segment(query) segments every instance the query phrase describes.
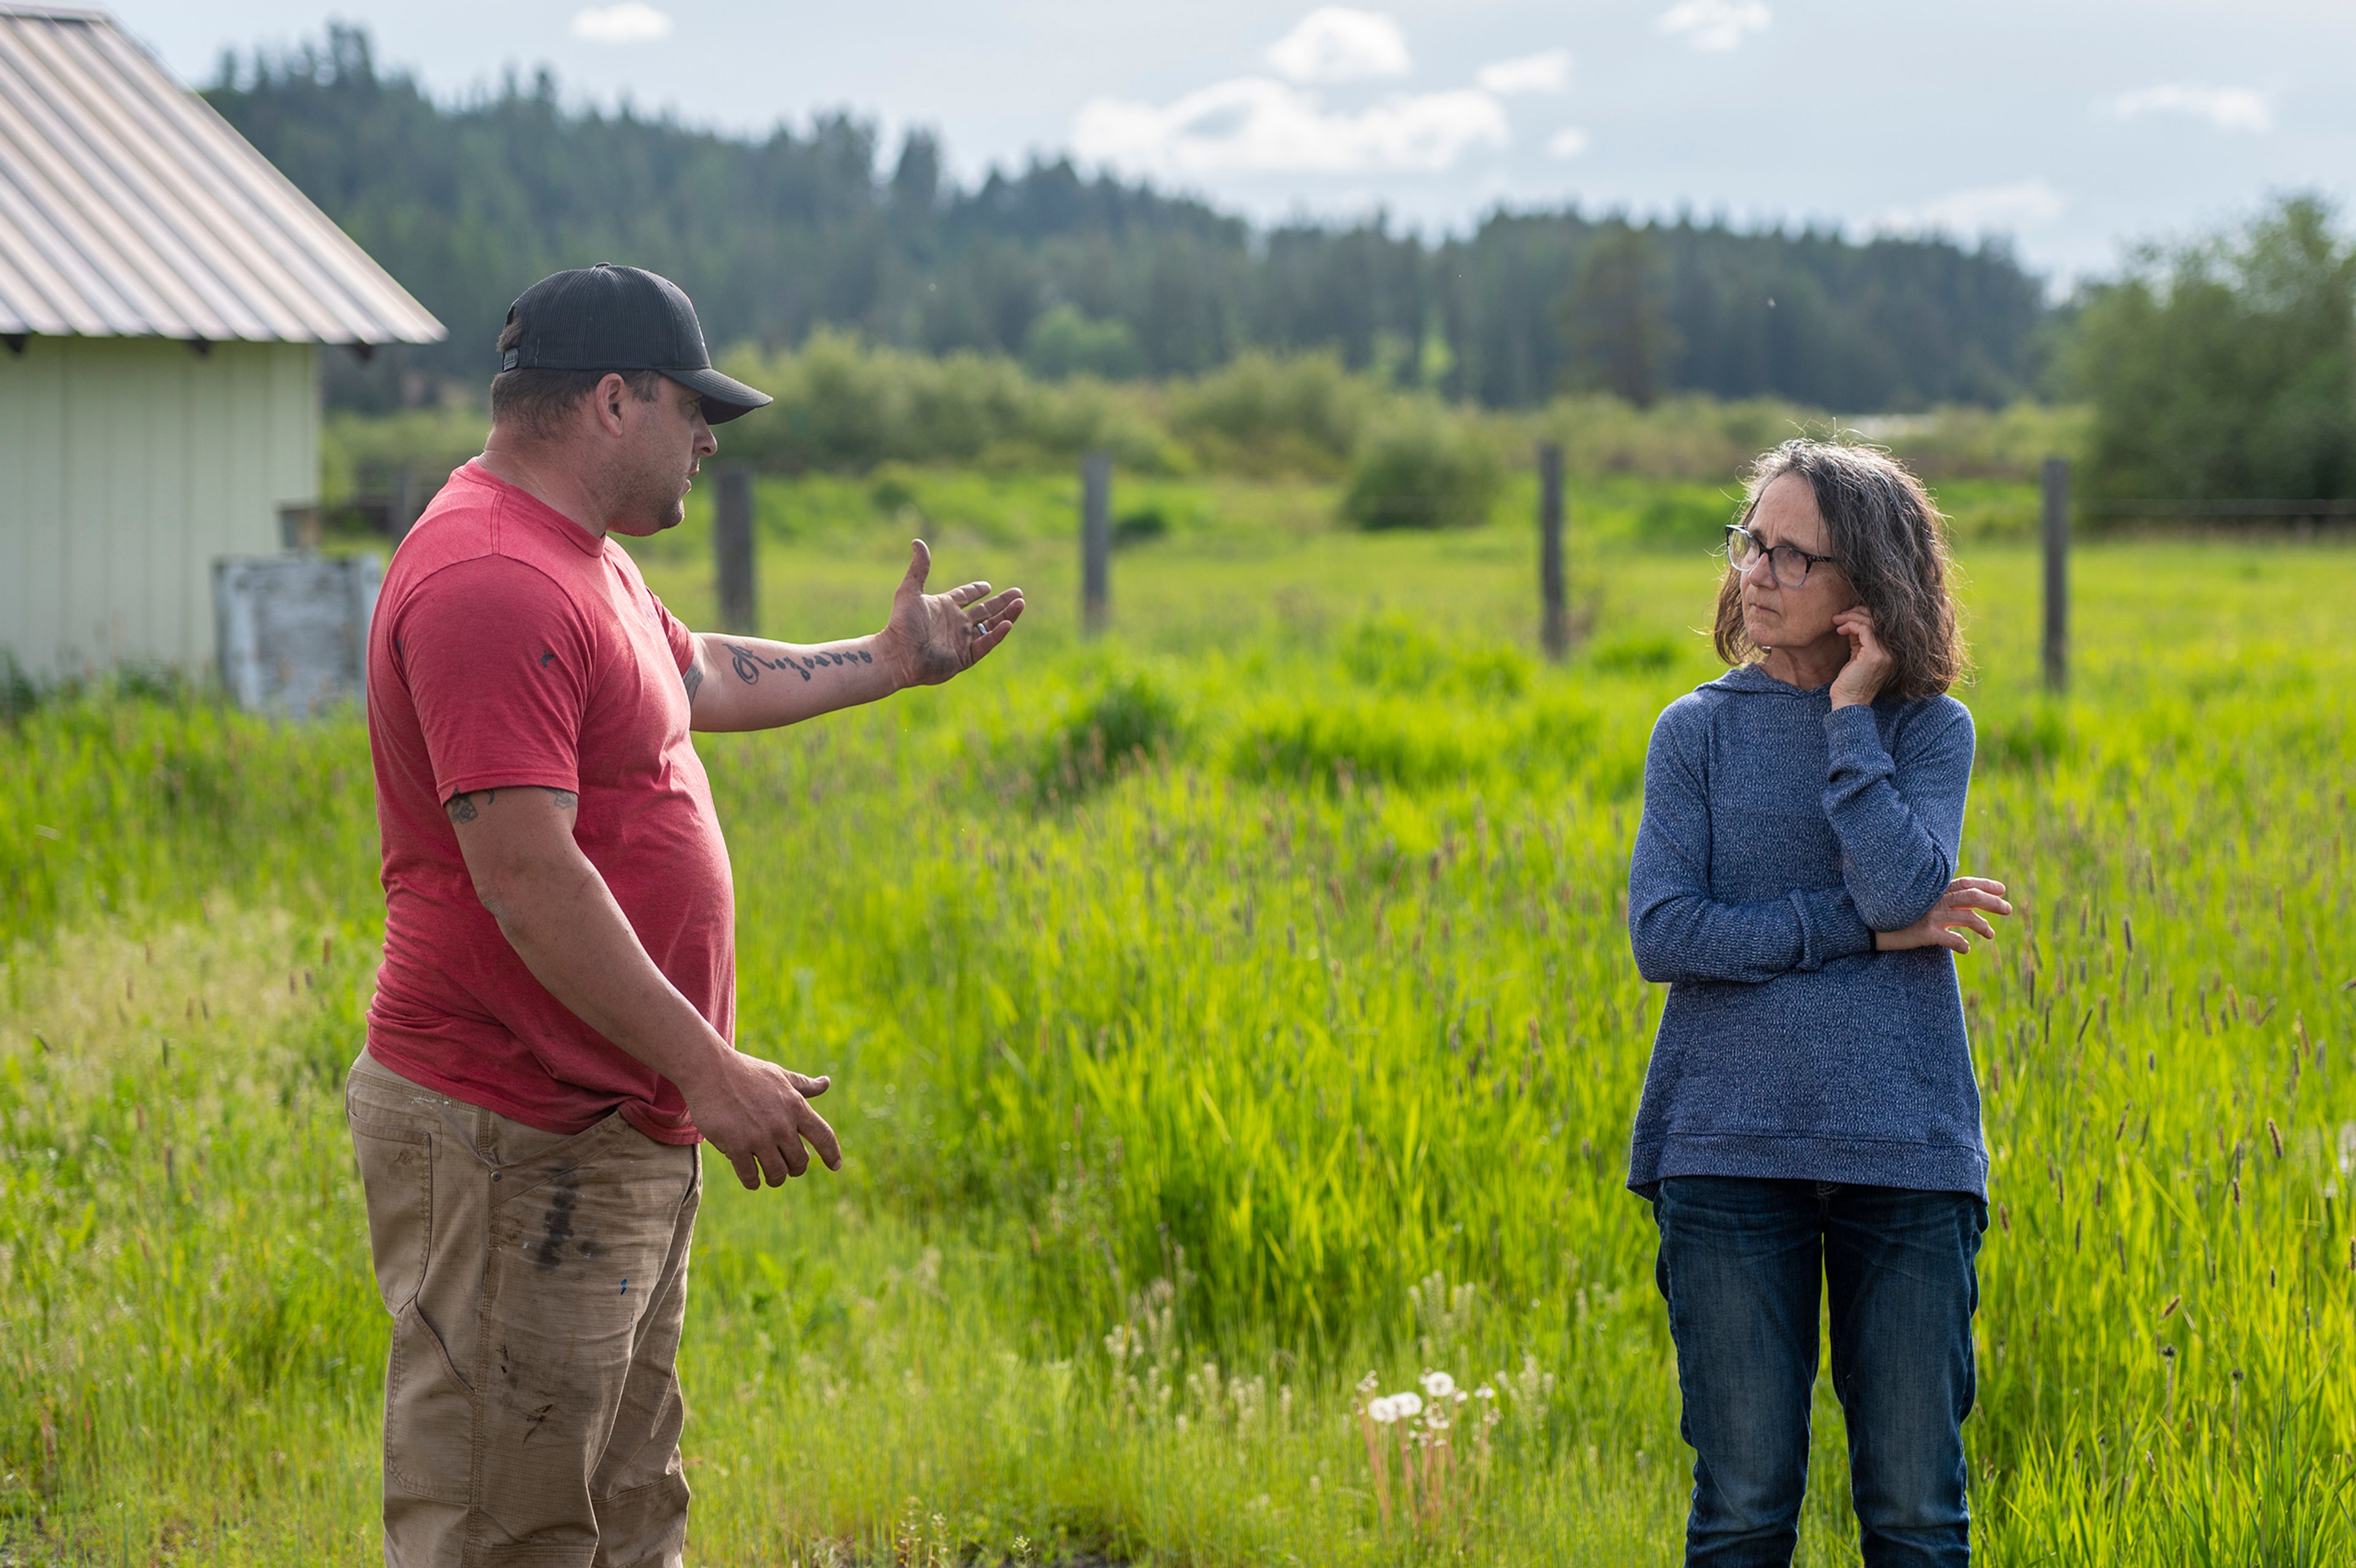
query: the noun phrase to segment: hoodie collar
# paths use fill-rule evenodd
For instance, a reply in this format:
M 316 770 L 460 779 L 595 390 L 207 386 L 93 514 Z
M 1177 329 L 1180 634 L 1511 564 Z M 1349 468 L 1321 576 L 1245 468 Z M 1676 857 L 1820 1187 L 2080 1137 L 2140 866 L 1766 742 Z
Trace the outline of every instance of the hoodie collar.
M 1829 685 L 1808 688 L 1798 688 L 1769 675 L 1758 664 L 1748 664 L 1728 671 L 1725 676 L 1708 683 L 1697 689 L 1714 689 L 1736 693 L 1799 698 L 1813 698 L 1827 695 Z

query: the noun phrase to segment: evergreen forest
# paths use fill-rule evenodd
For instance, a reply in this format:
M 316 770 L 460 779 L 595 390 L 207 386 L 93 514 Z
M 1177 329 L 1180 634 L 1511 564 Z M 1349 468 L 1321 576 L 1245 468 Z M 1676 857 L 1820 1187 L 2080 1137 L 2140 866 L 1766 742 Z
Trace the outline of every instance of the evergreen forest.
M 449 326 L 444 344 L 329 359 L 330 401 L 360 411 L 433 401 L 448 384 L 480 385 L 509 301 L 547 272 L 608 260 L 645 265 L 675 278 L 695 297 L 712 344 L 792 347 L 823 326 L 895 348 L 1017 356 L 1038 376 L 1195 376 L 1248 351 L 1332 350 L 1349 367 L 1493 408 L 1531 407 L 1564 391 L 1606 391 L 1642 406 L 1672 392 L 1784 399 L 1819 408 L 1891 411 L 2016 399 L 2035 380 L 2044 289 L 2000 242 L 1967 248 L 1941 238 L 1852 238 L 1819 228 L 1746 229 L 1689 217 L 1645 221 L 1581 210 L 1493 211 L 1464 235 L 1427 239 L 1383 219 L 1258 228 L 1200 200 L 1044 160 L 963 189 L 945 176 L 941 142 L 920 129 L 886 149 L 873 123 L 840 112 L 749 140 L 640 112 L 569 105 L 547 69 L 455 102 L 436 100 L 409 73 L 380 65 L 365 29 L 331 24 L 323 40 L 280 53 L 225 54 L 206 99 Z

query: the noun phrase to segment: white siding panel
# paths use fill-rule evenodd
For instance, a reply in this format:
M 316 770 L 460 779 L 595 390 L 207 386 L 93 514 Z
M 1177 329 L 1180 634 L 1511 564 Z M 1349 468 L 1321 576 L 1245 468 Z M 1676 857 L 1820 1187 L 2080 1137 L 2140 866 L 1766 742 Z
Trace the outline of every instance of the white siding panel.
M 27 421 L 20 433 L 36 482 L 31 488 L 26 527 L 27 571 L 26 596 L 29 621 L 37 634 L 22 663 L 32 666 L 52 659 L 63 642 L 65 628 L 62 581 L 64 549 L 61 530 L 38 520 L 62 517 L 66 504 L 68 467 L 65 437 L 67 415 L 65 355 L 36 339 L 9 368 L 25 368 L 27 381 Z
M 0 641 L 27 669 L 46 677 L 89 674 L 130 659 L 204 670 L 213 660 L 210 563 L 220 556 L 277 553 L 279 507 L 315 501 L 317 466 L 317 351 L 311 345 L 223 342 L 200 356 L 185 343 L 156 339 L 32 338 L 21 355 L 0 350 Z

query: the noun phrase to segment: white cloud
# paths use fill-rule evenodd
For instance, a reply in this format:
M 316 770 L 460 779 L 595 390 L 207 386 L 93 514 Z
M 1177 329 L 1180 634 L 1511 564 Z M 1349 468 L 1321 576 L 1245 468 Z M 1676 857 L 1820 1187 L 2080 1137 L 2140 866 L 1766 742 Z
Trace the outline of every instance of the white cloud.
M 1298 83 L 1321 83 L 1407 75 L 1411 64 L 1404 36 L 1395 21 L 1381 13 L 1328 5 L 1312 11 L 1267 50 L 1266 59 L 1282 77 Z
M 1585 152 L 1590 144 L 1589 134 L 1579 127 L 1565 127 L 1556 132 L 1547 144 L 1547 151 L 1552 158 L 1566 160 L 1577 157 Z
M 673 20 L 668 14 L 641 0 L 623 0 L 616 4 L 585 8 L 573 16 L 570 30 L 573 37 L 593 43 L 624 45 L 657 41 L 669 36 L 673 29 Z
M 2274 127 L 2272 106 L 2266 95 L 2252 88 L 2226 87 L 2211 88 L 2181 83 L 2168 83 L 2120 94 L 2107 102 L 2109 115 L 2124 121 L 2150 113 L 2179 113 L 2208 121 L 2217 130 L 2266 133 Z
M 2067 210 L 2067 198 L 2041 177 L 2014 183 L 1955 191 L 1914 207 L 1894 208 L 1883 214 L 1875 226 L 1880 231 L 1902 234 L 1938 233 L 1965 238 L 2049 222 Z
M 1568 49 L 1557 48 L 1536 54 L 1494 62 L 1480 69 L 1475 79 L 1480 88 L 1496 96 L 1561 91 L 1566 88 L 1573 59 Z
M 1694 48 L 1710 53 L 1735 50 L 1749 34 L 1764 31 L 1772 22 L 1770 8 L 1761 0 L 1679 0 L 1659 17 L 1655 28 L 1665 36 L 1685 38 Z
M 1262 77 L 1215 82 L 1165 106 L 1104 99 L 1087 103 L 1075 117 L 1071 144 L 1080 158 L 1138 175 L 1188 176 L 1236 172 L 1273 173 L 1432 172 L 1449 168 L 1472 147 L 1507 145 L 1511 135 L 1502 103 L 1490 94 L 1471 89 L 1393 97 L 1355 112 L 1328 110 L 1317 94 Z

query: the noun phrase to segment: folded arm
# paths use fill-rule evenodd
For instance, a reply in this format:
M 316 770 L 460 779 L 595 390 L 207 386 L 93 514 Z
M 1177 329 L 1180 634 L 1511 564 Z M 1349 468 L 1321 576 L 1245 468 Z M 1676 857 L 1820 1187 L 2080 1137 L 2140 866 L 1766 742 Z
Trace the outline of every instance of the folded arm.
M 1648 981 L 1761 983 L 1788 972 L 1815 970 L 1831 959 L 1870 951 L 1873 937 L 1844 888 L 1800 890 L 1772 901 L 1730 904 L 1711 898 L 1708 875 L 1711 828 L 1703 768 L 1688 750 L 1698 750 L 1700 737 L 1686 737 L 1667 714 L 1655 731 L 1646 766 L 1644 805 L 1631 868 L 1629 911 L 1631 939 L 1640 971 Z
M 1858 914 L 1874 932 L 1895 932 L 1912 926 L 1933 910 L 1954 880 L 1974 744 L 1970 717 L 1959 705 L 1944 704 L 1915 718 L 1900 735 L 1897 756 L 1885 747 L 1871 707 L 1860 704 L 1835 709 L 1826 720 L 1829 765 L 1823 798 L 1825 813 L 1842 848 L 1842 875 Z

